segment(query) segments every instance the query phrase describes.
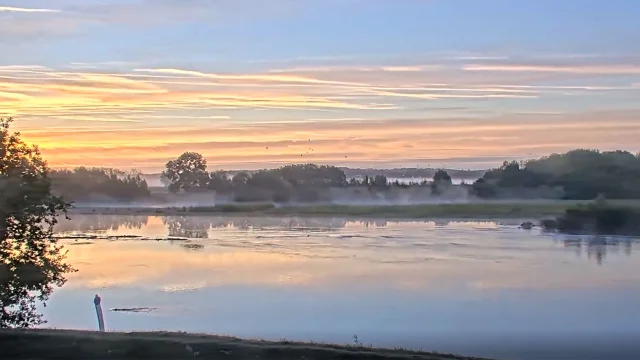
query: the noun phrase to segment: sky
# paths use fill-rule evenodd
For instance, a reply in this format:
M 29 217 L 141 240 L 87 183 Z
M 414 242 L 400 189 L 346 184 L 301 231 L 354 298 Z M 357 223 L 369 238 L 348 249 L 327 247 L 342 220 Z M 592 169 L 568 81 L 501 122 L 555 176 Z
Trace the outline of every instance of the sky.
M 169 160 L 188 150 L 203 153 L 212 169 L 253 169 L 308 162 L 356 167 L 442 167 L 483 170 L 509 159 L 527 159 L 577 148 L 640 151 L 640 1 L 621 0 L 183 0 L 0 0 L 0 117 L 15 117 L 14 126 L 29 143 L 37 144 L 52 167 L 99 166 L 156 172 Z

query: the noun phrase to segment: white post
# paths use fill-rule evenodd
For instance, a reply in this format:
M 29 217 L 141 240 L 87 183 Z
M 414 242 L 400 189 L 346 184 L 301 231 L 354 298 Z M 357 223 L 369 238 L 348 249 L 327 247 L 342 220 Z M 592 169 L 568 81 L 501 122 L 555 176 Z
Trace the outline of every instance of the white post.
M 98 320 L 99 330 L 100 332 L 104 332 L 105 328 L 103 314 L 101 306 L 101 299 L 97 293 L 94 298 L 94 303 L 96 310 Z

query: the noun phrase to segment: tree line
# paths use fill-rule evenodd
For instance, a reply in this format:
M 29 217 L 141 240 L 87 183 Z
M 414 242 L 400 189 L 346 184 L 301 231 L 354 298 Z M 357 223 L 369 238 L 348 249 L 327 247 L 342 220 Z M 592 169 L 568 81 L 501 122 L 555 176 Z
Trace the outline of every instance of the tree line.
M 76 202 L 89 201 L 128 201 L 143 198 L 150 196 L 150 192 L 146 181 L 136 172 L 125 172 L 113 169 L 105 168 L 91 168 L 79 167 L 72 170 L 52 170 L 49 175 L 51 182 L 53 193 L 67 200 Z
M 385 175 L 367 176 L 348 179 L 344 171 L 337 167 L 333 166 L 310 164 L 293 164 L 274 169 L 266 169 L 250 172 L 243 171 L 230 175 L 223 171 L 208 172 L 206 159 L 200 154 L 187 151 L 174 160 L 168 162 L 161 176 L 164 182 L 172 193 L 184 192 L 191 193 L 198 192 L 215 191 L 219 194 L 232 194 L 232 199 L 239 202 L 268 201 L 283 202 L 294 201 L 311 202 L 316 201 L 331 200 L 328 189 L 332 188 L 365 187 L 372 191 L 382 191 L 394 187 L 429 186 L 434 194 L 441 193 L 445 187 L 452 185 L 451 177 L 443 170 L 436 171 L 432 182 L 427 181 L 413 184 L 403 184 L 397 181 L 391 183 Z
M 600 195 L 610 199 L 640 199 L 640 154 L 635 155 L 626 151 L 608 151 L 602 152 L 597 150 L 579 149 L 560 154 L 553 154 L 540 159 L 523 162 L 504 162 L 502 166 L 488 171 L 472 185 L 473 193 L 483 198 L 518 197 L 547 197 L 574 200 L 591 200 L 596 198 Z
M 560 154 L 554 154 L 526 162 L 506 161 L 500 167 L 488 170 L 474 183 L 460 185 L 479 198 L 493 199 L 500 198 L 538 198 L 584 200 L 594 199 L 600 195 L 613 199 L 640 199 L 640 156 L 626 151 L 604 151 L 579 149 Z M 167 163 L 165 171 L 161 175 L 171 191 L 175 193 L 180 192 L 215 191 L 222 194 L 232 194 L 235 201 L 315 201 L 326 200 L 326 188 L 365 187 L 371 191 L 383 191 L 391 188 L 428 187 L 433 195 L 442 195 L 453 185 L 451 177 L 444 169 L 437 170 L 432 179 L 414 183 L 390 182 L 386 176 L 380 175 L 348 178 L 340 167 L 309 164 L 289 165 L 274 169 L 235 173 L 232 177 L 223 171 L 208 172 L 206 159 L 200 154 L 188 152 Z
M 426 187 L 434 196 L 443 195 L 453 186 L 450 174 L 444 170 L 437 170 L 431 179 L 410 183 L 392 182 L 383 174 L 348 178 L 343 169 L 333 166 L 310 164 L 293 164 L 274 169 L 267 169 L 250 172 L 242 171 L 231 174 L 224 171 L 208 171 L 206 159 L 199 153 L 187 152 L 168 162 L 161 176 L 171 193 L 215 192 L 222 195 L 228 195 L 231 200 L 242 202 L 268 201 L 283 202 L 295 201 L 302 202 L 331 201 L 329 188 L 363 188 L 370 192 L 383 192 L 395 188 L 407 188 Z M 535 198 L 582 200 L 594 199 L 600 195 L 610 199 L 639 199 L 640 193 L 640 156 L 624 151 L 601 151 L 580 149 L 523 162 L 506 161 L 499 167 L 487 171 L 473 183 L 459 185 L 466 188 L 470 194 L 484 199 Z M 90 202 L 133 201 L 150 197 L 151 193 L 148 184 L 137 171 L 125 172 L 116 169 L 79 167 L 72 170 L 52 170 L 48 173 L 52 194 L 71 202 Z

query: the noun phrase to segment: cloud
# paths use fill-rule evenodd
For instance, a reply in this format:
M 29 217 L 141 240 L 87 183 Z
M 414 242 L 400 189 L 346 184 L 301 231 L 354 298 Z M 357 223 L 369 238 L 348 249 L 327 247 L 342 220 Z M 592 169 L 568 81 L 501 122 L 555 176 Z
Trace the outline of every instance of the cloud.
M 66 12 L 61 10 L 51 10 L 53 11 L 39 13 L 29 12 L 8 12 L 6 18 L 0 14 L 2 21 L 0 21 L 0 43 L 16 44 L 17 49 L 32 49 L 33 43 L 30 41 L 48 39 L 60 39 L 58 38 L 79 34 L 79 29 L 92 23 L 88 19 L 80 18 L 75 14 Z M 31 42 L 27 45 L 26 40 Z M 38 9 L 41 10 L 50 10 L 48 9 Z
M 44 9 L 28 8 L 12 7 L 4 6 L 0 6 L 0 12 L 9 12 L 30 13 L 59 13 L 60 11 L 61 10 L 49 9 Z
M 225 109 L 296 109 L 313 111 L 324 110 L 392 110 L 405 106 L 393 99 L 404 98 L 410 100 L 485 99 L 534 98 L 546 90 L 541 89 L 509 88 L 499 85 L 487 87 L 479 86 L 452 86 L 444 84 L 435 84 L 424 86 L 414 83 L 415 77 L 405 78 L 402 71 L 393 71 L 376 83 L 338 79 L 330 72 L 320 76 L 274 73 L 227 73 L 223 74 L 176 68 L 136 69 L 132 72 L 109 73 L 91 69 L 82 71 L 61 71 L 37 65 L 13 65 L 0 67 L 0 86 L 6 98 L 11 97 L 5 107 L 5 111 L 11 111 L 17 115 L 32 116 L 53 116 L 57 113 L 76 112 L 71 115 L 86 115 L 89 111 L 112 110 L 141 110 L 158 111 L 164 109 L 200 110 Z M 201 116 L 222 116 L 219 114 L 205 114 Z M 378 73 L 388 73 L 381 68 Z
M 618 65 L 529 65 L 507 64 L 471 64 L 463 66 L 464 70 L 471 71 L 504 72 L 531 72 L 554 73 L 585 74 L 606 75 L 640 74 L 640 66 L 636 65 L 626 65 L 622 64 Z
M 65 116 L 74 116 L 79 119 L 94 116 L 97 121 L 158 121 L 175 119 L 208 120 L 229 120 L 231 114 L 219 112 L 225 110 L 270 110 L 267 115 L 245 115 L 247 121 L 273 116 L 277 110 L 281 119 L 284 111 L 341 111 L 337 118 L 361 117 L 344 111 L 427 111 L 431 108 L 468 109 L 470 104 L 459 101 L 500 101 L 538 99 L 548 96 L 579 96 L 590 92 L 626 94 L 640 89 L 632 85 L 605 86 L 597 84 L 556 83 L 552 85 L 534 84 L 519 78 L 514 79 L 486 74 L 482 71 L 467 71 L 444 68 L 427 72 L 401 71 L 388 71 L 381 66 L 366 72 L 343 71 L 339 66 L 335 72 L 328 68 L 320 72 L 305 72 L 301 75 L 295 72 L 274 72 L 267 70 L 255 73 L 222 73 L 180 68 L 140 68 L 127 71 L 127 63 L 119 63 L 119 71 L 95 69 L 79 69 L 62 71 L 38 65 L 12 65 L 0 66 L 0 87 L 4 103 L 3 111 L 15 116 L 61 119 Z M 427 106 L 428 102 L 442 102 L 444 106 Z M 181 113 L 186 111 L 199 112 L 192 115 Z M 165 113 L 171 110 L 175 115 Z
M 367 162 L 416 164 L 426 159 L 496 158 L 495 165 L 505 159 L 539 156 L 578 147 L 596 147 L 604 149 L 627 149 L 635 151 L 640 130 L 637 120 L 640 110 L 625 112 L 604 112 L 559 114 L 555 112 L 486 118 L 482 120 L 441 118 L 428 120 L 415 119 L 350 120 L 332 122 L 325 119 L 257 124 L 212 123 L 207 126 L 148 128 L 144 126 L 124 128 L 120 127 L 86 128 L 47 128 L 24 130 L 23 135 L 27 140 L 39 144 L 51 164 L 79 164 L 91 166 L 106 166 L 129 167 L 133 164 L 145 163 L 146 169 L 158 170 L 169 159 L 186 150 L 201 152 L 211 159 L 212 166 L 223 168 L 242 168 L 251 164 L 274 165 L 293 162 L 317 162 L 341 165 Z
M 337 85 L 363 85 L 358 83 L 335 81 L 327 81 L 313 78 L 288 75 L 253 74 L 220 74 L 206 73 L 190 70 L 176 69 L 172 69 L 136 69 L 133 71 L 142 72 L 184 75 L 196 77 L 225 80 L 248 81 L 261 81 L 268 82 L 291 83 L 314 84 Z
M 65 38 L 73 36 L 89 38 L 94 31 L 115 26 L 125 26 L 131 29 L 155 28 L 169 24 L 191 23 L 198 22 L 206 24 L 228 24 L 243 21 L 250 21 L 268 16 L 277 16 L 301 8 L 293 2 L 277 0 L 268 2 L 252 1 L 248 7 L 246 1 L 224 0 L 215 1 L 205 0 L 150 0 L 128 1 L 107 0 L 99 1 L 56 0 L 56 9 L 45 8 L 53 1 L 37 1 L 42 8 L 33 8 L 6 6 L 0 6 L 0 12 L 13 15 L 0 21 L 0 42 L 21 44 L 26 40 L 47 40 Z M 49 13 L 47 17 L 33 16 L 38 13 Z
M 0 66 L 0 72 L 31 72 L 35 71 L 37 72 L 48 71 L 52 69 L 43 66 L 37 65 L 6 65 L 4 66 Z
M 304 66 L 290 68 L 269 70 L 269 72 L 276 73 L 302 73 L 309 72 L 307 73 L 348 72 L 410 72 L 433 71 L 442 69 L 442 65 L 438 64 L 427 64 L 425 65 L 402 65 L 362 66 L 318 66 L 314 67 Z
M 384 66 L 380 69 L 384 71 L 397 72 L 415 72 L 422 71 L 424 67 L 418 66 Z
M 183 150 L 201 151 L 221 168 L 259 167 L 305 161 L 353 165 L 376 162 L 380 164 L 414 164 L 431 159 L 476 159 L 484 164 L 491 159 L 520 158 L 579 147 L 620 148 L 633 150 L 640 130 L 637 120 L 640 112 L 599 112 L 587 109 L 631 107 L 615 101 L 630 101 L 640 90 L 635 73 L 626 74 L 624 81 L 618 76 L 622 71 L 634 71 L 632 66 L 622 63 L 564 65 L 547 70 L 552 65 L 514 65 L 474 59 L 474 64 L 418 62 L 409 63 L 393 62 L 372 64 L 343 64 L 271 69 L 262 65 L 249 71 L 238 66 L 232 71 L 218 63 L 187 66 L 117 62 L 74 63 L 76 69 L 49 67 L 31 63 L 0 66 L 0 98 L 3 114 L 18 117 L 17 126 L 28 140 L 40 145 L 53 166 L 70 164 L 96 166 L 138 167 L 156 170 Z

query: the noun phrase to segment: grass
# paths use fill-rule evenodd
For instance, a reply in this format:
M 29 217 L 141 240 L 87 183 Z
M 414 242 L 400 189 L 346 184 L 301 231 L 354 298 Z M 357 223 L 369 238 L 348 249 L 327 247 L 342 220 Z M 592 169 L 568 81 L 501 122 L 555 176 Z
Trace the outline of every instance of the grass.
M 160 332 L 134 333 L 105 333 L 65 330 L 0 330 L 0 349 L 2 349 L 2 358 L 19 360 L 24 359 L 115 359 L 119 360 L 150 359 L 156 360 L 167 359 L 211 359 L 239 360 L 250 359 L 320 360 L 329 359 L 368 359 L 389 360 L 393 359 L 436 360 L 482 360 L 475 358 L 400 349 L 378 349 L 359 345 L 345 346 L 311 343 L 302 343 L 283 340 L 279 342 L 272 342 L 207 335 Z
M 512 201 L 508 202 L 486 202 L 435 204 L 403 205 L 338 205 L 330 204 L 314 205 L 284 206 L 278 207 L 270 203 L 254 204 L 222 204 L 214 206 L 206 206 L 171 208 L 85 208 L 76 209 L 77 212 L 84 213 L 159 215 L 217 215 L 221 214 L 255 216 L 281 215 L 296 216 L 341 216 L 419 219 L 438 218 L 539 218 L 560 216 L 568 209 L 575 205 L 590 203 L 587 201 Z M 629 200 L 610 201 L 611 204 L 640 210 L 640 201 Z

